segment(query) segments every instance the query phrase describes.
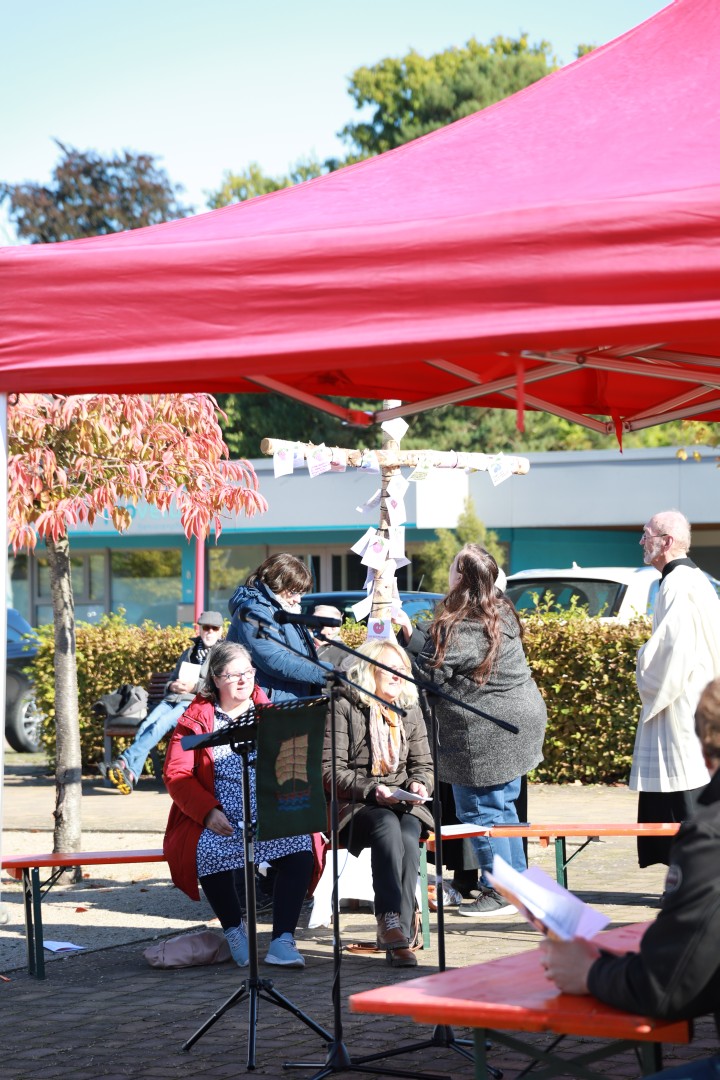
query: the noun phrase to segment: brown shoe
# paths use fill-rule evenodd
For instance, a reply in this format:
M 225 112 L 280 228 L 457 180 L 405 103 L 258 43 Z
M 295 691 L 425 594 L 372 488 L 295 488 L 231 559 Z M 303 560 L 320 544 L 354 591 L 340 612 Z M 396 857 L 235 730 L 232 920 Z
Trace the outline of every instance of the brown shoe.
M 392 912 L 377 916 L 377 935 L 378 947 L 386 949 L 386 962 L 394 967 L 417 967 L 417 959 L 409 947 L 408 940 L 402 930 L 398 913 Z

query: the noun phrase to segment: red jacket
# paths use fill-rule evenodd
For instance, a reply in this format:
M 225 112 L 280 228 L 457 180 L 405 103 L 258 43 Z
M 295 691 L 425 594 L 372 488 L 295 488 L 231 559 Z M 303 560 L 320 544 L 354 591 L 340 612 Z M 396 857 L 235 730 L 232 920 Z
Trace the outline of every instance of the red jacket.
M 164 780 L 173 801 L 170 811 L 163 846 L 163 850 L 169 865 L 173 882 L 192 899 L 200 900 L 197 876 L 197 846 L 204 827 L 204 821 L 211 808 L 222 808 L 215 795 L 213 754 L 209 747 L 184 751 L 180 742 L 184 735 L 208 733 L 214 731 L 215 705 L 198 695 L 179 719 L 168 748 L 164 769 Z M 255 705 L 269 703 L 263 690 L 256 684 L 251 698 Z

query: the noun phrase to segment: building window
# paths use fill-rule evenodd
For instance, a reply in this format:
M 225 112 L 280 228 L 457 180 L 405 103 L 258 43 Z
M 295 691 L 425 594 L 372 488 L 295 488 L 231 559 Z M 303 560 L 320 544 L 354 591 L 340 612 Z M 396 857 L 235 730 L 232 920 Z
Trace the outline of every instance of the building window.
M 111 551 L 112 611 L 124 608 L 126 621 L 130 624 L 139 625 L 146 620 L 162 625 L 177 625 L 178 605 L 182 599 L 181 576 L 181 552 L 176 549 Z

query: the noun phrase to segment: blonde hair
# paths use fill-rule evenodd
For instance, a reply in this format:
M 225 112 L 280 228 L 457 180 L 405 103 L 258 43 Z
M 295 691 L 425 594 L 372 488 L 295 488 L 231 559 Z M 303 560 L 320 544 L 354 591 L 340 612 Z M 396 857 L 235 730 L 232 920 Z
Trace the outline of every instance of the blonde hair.
M 400 662 L 405 673 L 411 674 L 410 660 L 406 652 L 394 640 L 372 639 L 366 641 L 356 650 L 367 659 L 354 661 L 348 672 L 348 677 L 360 687 L 362 700 L 367 704 L 373 700 L 362 694 L 363 690 L 376 693 L 375 673 L 378 669 L 370 661 L 388 662 L 381 656 L 385 650 L 392 651 Z M 418 693 L 414 683 L 405 681 L 402 689 L 395 702 L 401 708 L 409 708 L 417 703 Z

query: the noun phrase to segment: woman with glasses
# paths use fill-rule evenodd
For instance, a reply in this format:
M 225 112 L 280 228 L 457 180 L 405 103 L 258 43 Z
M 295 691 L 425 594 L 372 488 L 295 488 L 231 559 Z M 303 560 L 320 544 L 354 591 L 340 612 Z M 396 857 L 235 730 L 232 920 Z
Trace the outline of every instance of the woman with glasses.
M 187 734 L 204 734 L 220 730 L 269 699 L 255 681 L 255 673 L 249 653 L 243 646 L 225 641 L 211 651 L 206 679 L 196 698 L 178 722 L 167 753 L 164 772 L 165 783 L 173 801 L 164 840 L 164 853 L 170 866 L 173 882 L 193 899 L 199 900 L 198 880 L 226 936 L 234 961 L 241 967 L 249 963 L 245 913 L 242 776 L 242 759 L 227 745 L 184 750 L 180 740 Z M 255 842 L 255 862 L 270 862 L 274 871 L 272 939 L 264 962 L 275 965 L 304 968 L 304 959 L 298 951 L 293 938 L 314 865 L 310 835 Z M 250 764 L 251 816 L 256 817 L 255 770 Z
M 287 553 L 270 555 L 236 590 L 229 603 L 232 622 L 227 639 L 244 645 L 251 654 L 258 683 L 274 703 L 315 695 L 322 689 L 324 682 L 322 671 L 317 664 L 317 655 L 312 636 L 304 626 L 277 623 L 274 616 L 279 612 L 300 613 L 300 598 L 312 588 L 312 576 L 307 566 L 299 558 Z M 259 636 L 257 624 L 271 627 L 271 637 Z M 255 622 L 246 621 L 247 616 Z
M 330 790 L 333 768 L 336 776 L 341 841 L 355 857 L 363 848 L 370 847 L 378 946 L 385 949 L 387 962 L 392 966 L 409 967 L 418 965 L 410 946 L 419 862 L 419 838 L 433 827 L 432 813 L 424 803 L 432 793 L 432 761 L 424 720 L 418 704 L 416 687 L 402 676 L 411 674 L 408 654 L 394 641 L 377 640 L 364 643 L 358 651 L 364 655 L 348 669 L 349 678 L 360 690 L 345 688 L 335 704 L 335 760 L 332 754 L 331 712 L 328 717 L 323 757 L 323 775 L 326 792 Z M 403 717 L 387 706 L 395 704 L 407 712 Z M 405 799 L 392 793 L 398 789 L 405 791 Z M 369 691 L 382 700 L 368 697 L 363 691 Z M 390 671 L 374 665 L 377 660 Z

